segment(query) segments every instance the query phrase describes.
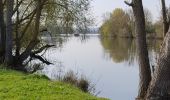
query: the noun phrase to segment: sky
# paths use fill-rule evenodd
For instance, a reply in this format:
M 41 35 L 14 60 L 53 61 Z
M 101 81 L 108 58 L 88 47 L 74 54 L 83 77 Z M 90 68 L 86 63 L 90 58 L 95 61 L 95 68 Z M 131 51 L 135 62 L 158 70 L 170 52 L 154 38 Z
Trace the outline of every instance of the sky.
M 120 8 L 127 9 L 131 8 L 125 4 L 124 1 L 125 0 L 93 0 L 92 3 L 92 12 L 95 19 L 96 25 L 99 26 L 102 24 L 102 18 L 103 20 L 102 15 L 105 14 L 107 12 L 111 12 L 116 8 Z M 152 14 L 153 20 L 154 22 L 158 19 L 161 9 L 160 1 L 162 0 L 143 0 L 143 4 L 144 8 L 145 8 L 149 9 Z M 166 4 L 169 8 L 170 4 L 170 0 L 164 0 L 166 1 Z M 129 1 L 131 0 L 126 0 Z

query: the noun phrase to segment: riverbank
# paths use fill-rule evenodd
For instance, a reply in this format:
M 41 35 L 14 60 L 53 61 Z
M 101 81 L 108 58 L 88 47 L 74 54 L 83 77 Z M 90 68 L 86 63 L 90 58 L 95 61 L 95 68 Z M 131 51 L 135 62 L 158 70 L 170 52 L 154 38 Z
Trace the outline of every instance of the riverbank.
M 107 99 L 98 98 L 89 94 L 90 93 L 85 93 L 80 90 L 77 88 L 68 84 L 66 84 L 62 82 L 56 82 L 50 81 L 47 77 L 43 76 L 35 75 L 29 75 L 19 72 L 11 70 L 1 69 L 0 70 L 0 98 L 1 100 L 8 99 L 12 99 L 35 100 L 35 99 L 42 100 L 105 100 Z

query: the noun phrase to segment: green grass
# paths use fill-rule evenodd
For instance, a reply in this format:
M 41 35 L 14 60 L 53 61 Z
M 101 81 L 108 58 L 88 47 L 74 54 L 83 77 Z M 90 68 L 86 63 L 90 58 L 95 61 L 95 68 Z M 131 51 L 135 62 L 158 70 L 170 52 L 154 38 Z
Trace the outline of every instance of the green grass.
M 10 70 L 0 69 L 0 100 L 105 100 L 107 99 L 98 98 L 87 93 L 82 92 L 82 91 L 75 87 L 61 82 L 55 82 L 48 80 L 45 76 L 31 75 L 27 75 L 23 73 Z

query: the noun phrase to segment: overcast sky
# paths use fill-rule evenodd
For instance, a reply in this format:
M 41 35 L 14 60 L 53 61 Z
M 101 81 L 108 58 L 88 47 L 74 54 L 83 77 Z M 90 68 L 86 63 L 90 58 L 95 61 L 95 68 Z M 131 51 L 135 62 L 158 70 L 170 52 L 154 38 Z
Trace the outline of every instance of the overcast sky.
M 98 27 L 99 26 L 100 26 L 102 22 L 102 15 L 107 12 L 111 12 L 116 8 L 121 8 L 126 9 L 131 8 L 125 4 L 124 5 L 124 0 L 93 0 L 92 3 L 92 9 L 93 15 L 96 19 L 96 21 L 95 21 Z M 162 0 L 143 0 L 143 4 L 144 8 L 148 8 L 151 12 L 153 17 L 153 20 L 156 21 L 158 19 L 160 11 L 160 1 Z M 170 0 L 166 0 L 167 6 L 170 6 Z

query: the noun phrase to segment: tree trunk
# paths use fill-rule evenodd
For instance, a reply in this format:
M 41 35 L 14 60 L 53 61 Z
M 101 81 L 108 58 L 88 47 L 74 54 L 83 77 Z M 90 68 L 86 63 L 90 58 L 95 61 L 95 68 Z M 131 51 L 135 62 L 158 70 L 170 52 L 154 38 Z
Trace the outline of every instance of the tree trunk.
M 160 51 L 161 51 L 159 55 L 159 59 L 157 60 L 157 64 L 156 69 L 152 78 L 152 80 L 150 83 L 150 78 L 151 79 L 149 63 L 148 64 L 148 59 L 146 49 L 147 51 L 146 44 L 146 34 L 142 34 L 146 32 L 144 32 L 145 27 L 144 26 L 144 21 L 145 23 L 143 16 L 144 15 L 143 13 L 142 0 L 133 0 L 133 2 L 131 3 L 125 3 L 127 4 L 131 6 L 132 6 L 135 17 L 137 37 L 137 45 L 139 52 L 140 76 L 140 83 L 139 96 L 138 94 L 139 99 L 146 100 L 170 100 L 170 29 L 166 34 L 166 36 L 163 43 Z M 164 0 L 162 0 L 163 2 L 163 6 L 164 4 Z M 166 15 L 165 13 L 164 17 Z M 163 8 L 165 11 L 164 7 Z M 149 86 L 149 82 L 150 84 Z
M 8 0 L 6 1 L 7 7 L 7 15 L 6 26 L 7 24 L 6 29 L 6 42 L 5 57 L 5 63 L 9 65 L 12 64 L 13 57 L 12 54 L 13 40 L 13 29 L 12 20 L 13 12 L 14 0 Z
M 33 34 L 32 39 L 26 49 L 21 55 L 20 58 L 20 62 L 22 62 L 28 58 L 31 54 L 31 52 L 38 43 L 39 42 L 38 38 L 39 32 L 40 22 L 41 12 L 43 8 L 43 6 L 45 2 L 45 0 L 37 0 L 36 16 L 35 20 L 35 24 L 34 35 Z
M 2 56 L 3 47 L 2 46 L 2 22 L 0 21 L 0 56 Z M 2 0 L 0 0 L 0 19 L 1 21 L 3 17 L 3 10 L 2 12 L 3 8 L 3 4 Z
M 128 4 L 130 3 L 124 2 L 127 4 L 131 6 L 132 6 L 133 11 L 135 19 L 135 31 L 137 39 L 136 45 L 137 45 L 138 54 L 139 58 L 139 74 L 140 78 L 139 87 L 138 95 L 137 99 L 143 99 L 146 95 L 147 90 L 150 82 L 151 80 L 151 73 L 149 61 L 147 46 L 146 39 L 145 22 L 144 12 L 143 9 L 142 0 L 132 0 L 132 3 Z
M 5 29 L 4 18 L 3 5 L 3 0 L 0 0 L 0 60 L 2 63 L 4 59 L 5 49 Z
M 17 12 L 16 17 L 16 27 L 15 25 L 16 29 L 15 31 L 16 35 L 15 33 L 16 40 L 15 44 L 16 42 L 16 49 L 15 53 L 17 53 L 15 55 L 16 59 L 19 59 L 21 46 L 20 42 L 21 42 L 19 39 L 19 28 L 18 30 L 19 26 L 19 11 L 17 7 L 16 14 Z M 18 0 L 16 0 L 16 6 L 20 5 L 17 3 L 19 3 Z
M 148 91 L 147 96 L 147 100 L 169 100 L 170 98 L 169 99 L 170 94 L 169 96 L 170 90 L 170 31 L 168 32 L 167 32 L 166 36 L 162 45 L 160 55 L 159 53 L 159 58 L 157 62 L 157 66 L 153 77 L 149 88 Z
M 167 33 L 169 28 L 169 24 L 167 18 L 167 10 L 166 12 L 167 8 L 166 10 L 165 0 L 161 0 L 162 9 L 162 13 L 163 23 L 163 34 L 164 38 L 166 34 Z

